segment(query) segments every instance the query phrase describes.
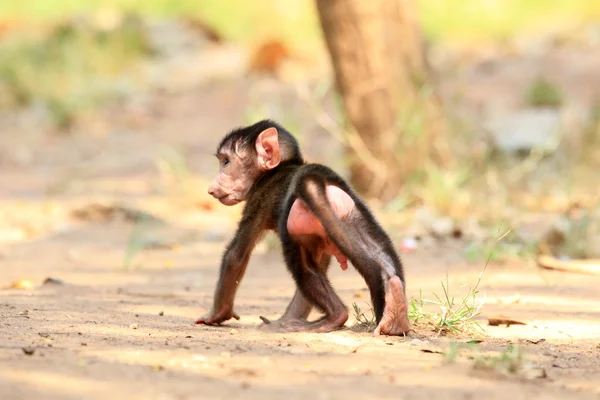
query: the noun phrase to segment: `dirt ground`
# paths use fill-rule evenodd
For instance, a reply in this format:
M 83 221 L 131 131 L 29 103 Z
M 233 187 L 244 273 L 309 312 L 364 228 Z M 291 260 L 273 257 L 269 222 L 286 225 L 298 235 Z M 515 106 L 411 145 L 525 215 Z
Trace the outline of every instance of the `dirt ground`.
M 222 252 L 233 231 L 239 207 L 230 211 L 202 196 L 195 203 L 169 192 L 154 164 L 166 145 L 182 149 L 195 173 L 207 176 L 217 168 L 210 155 L 221 134 L 243 120 L 245 91 L 237 85 L 201 88 L 156 101 L 145 114 L 129 110 L 112 114 L 114 129 L 90 127 L 95 134 L 84 136 L 16 136 L 1 143 L 3 159 L 0 177 L 0 287 L 25 278 L 36 286 L 30 289 L 4 289 L 0 291 L 0 399 L 92 399 L 319 398 L 371 399 L 486 398 L 596 398 L 600 397 L 600 277 L 540 271 L 531 263 L 489 264 L 480 288 L 486 299 L 480 317 L 485 334 L 479 347 L 484 352 L 499 352 L 511 343 L 522 346 L 528 367 L 545 370 L 547 377 L 532 379 L 475 369 L 465 353 L 451 364 L 438 351 L 448 349 L 450 340 L 422 328 L 405 337 L 373 337 L 371 333 L 352 328 L 352 317 L 344 330 L 326 334 L 271 334 L 257 330 L 260 315 L 275 319 L 283 312 L 295 289 L 276 246 L 262 245 L 255 252 L 237 297 L 236 310 L 242 318 L 219 327 L 196 326 L 192 321 L 210 308 Z M 451 292 L 458 296 L 477 280 L 484 263 L 467 263 L 460 255 L 460 243 L 449 241 L 403 254 L 409 298 L 441 291 L 440 281 L 448 274 Z M 148 212 L 159 219 L 139 229 L 154 241 L 126 268 L 123 261 L 136 226 L 122 214 L 98 213 L 96 221 L 87 214 L 74 219 L 73 210 L 93 211 L 94 202 L 109 201 Z M 364 283 L 351 267 L 347 272 L 333 267 L 331 275 L 334 286 L 349 308 L 353 302 L 367 309 L 368 297 Z M 315 136 L 303 138 L 313 144 L 308 156 L 324 162 L 322 133 L 312 130 Z M 527 325 L 488 327 L 486 318 L 504 314 Z M 60 280 L 62 284 L 41 284 L 49 277 Z M 204 191 L 206 182 L 198 179 L 199 193 Z M 393 232 L 398 245 L 403 232 Z

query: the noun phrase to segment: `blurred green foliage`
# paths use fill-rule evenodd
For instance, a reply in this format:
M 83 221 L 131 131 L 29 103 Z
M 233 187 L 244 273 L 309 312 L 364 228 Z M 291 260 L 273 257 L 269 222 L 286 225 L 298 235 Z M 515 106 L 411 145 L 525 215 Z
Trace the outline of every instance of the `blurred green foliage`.
M 72 123 L 75 116 L 93 108 L 109 97 L 118 95 L 121 88 L 119 79 L 131 65 L 150 49 L 141 21 L 133 17 L 126 16 L 113 27 L 97 27 L 84 21 L 72 20 L 57 25 L 48 35 L 16 35 L 0 42 L 0 80 L 2 96 L 1 106 L 10 107 L 38 104 L 46 108 L 53 124 L 61 128 L 66 128 Z
M 55 124 L 61 127 L 68 127 L 75 116 L 92 109 L 107 98 L 119 93 L 126 80 L 121 78 L 148 49 L 143 26 L 136 18 L 126 16 L 197 18 L 215 29 L 227 39 L 249 44 L 267 39 L 278 38 L 294 49 L 309 51 L 323 45 L 315 0 L 266 0 L 259 2 L 239 0 L 23 0 L 18 2 L 0 1 L 0 107 L 41 103 L 47 109 Z M 595 0 L 454 0 L 418 0 L 421 24 L 426 35 L 433 40 L 481 40 L 502 38 L 543 25 L 552 26 L 600 18 L 600 1 Z M 559 98 L 553 88 L 547 85 L 535 85 L 526 96 L 532 104 L 556 102 Z M 124 17 L 124 22 L 110 29 L 96 26 L 92 23 L 77 24 L 80 15 L 92 21 L 102 20 L 102 14 Z M 50 35 L 44 34 L 50 25 L 58 22 L 62 23 Z M 17 25 L 14 36 L 1 29 Z M 27 30 L 17 29 L 22 22 Z M 420 131 L 416 123 L 415 132 Z
M 21 2 L 0 2 L 0 22 L 4 19 L 20 19 L 38 21 L 50 20 L 79 13 L 90 13 L 101 9 L 111 8 L 139 13 L 144 16 L 155 17 L 171 17 L 198 18 L 215 29 L 226 38 L 242 42 L 252 42 L 275 37 L 284 38 L 288 44 L 297 48 L 312 48 L 320 43 L 320 29 L 315 7 L 312 1 L 302 0 L 270 0 L 258 1 L 236 0 L 114 0 L 25 0 Z
M 308 47 L 320 44 L 320 29 L 314 0 L 265 0 L 261 1 L 235 0 L 25 0 L 16 2 L 6 1 L 0 3 L 0 21 L 8 19 L 44 20 L 70 15 L 77 12 L 88 12 L 107 7 L 139 12 L 152 16 L 200 17 L 203 21 L 219 30 L 226 38 L 241 41 L 252 41 L 274 36 L 284 38 L 293 46 Z M 421 23 L 426 34 L 434 40 L 473 39 L 501 39 L 518 32 L 600 18 L 600 1 L 594 0 L 417 0 Z
M 541 77 L 535 80 L 527 90 L 526 97 L 526 102 L 529 106 L 536 107 L 552 107 L 559 108 L 564 102 L 563 95 L 559 88 L 551 82 Z

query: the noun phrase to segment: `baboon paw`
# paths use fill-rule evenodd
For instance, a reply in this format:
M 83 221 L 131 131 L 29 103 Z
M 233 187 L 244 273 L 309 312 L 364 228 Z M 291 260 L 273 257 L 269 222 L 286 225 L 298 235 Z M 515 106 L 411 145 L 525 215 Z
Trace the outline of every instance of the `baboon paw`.
M 381 320 L 374 332 L 375 336 L 383 335 L 396 336 L 407 334 L 410 330 L 410 324 L 408 318 L 408 308 L 403 285 L 399 277 L 393 276 L 389 281 L 386 289 L 385 302 L 385 306 Z

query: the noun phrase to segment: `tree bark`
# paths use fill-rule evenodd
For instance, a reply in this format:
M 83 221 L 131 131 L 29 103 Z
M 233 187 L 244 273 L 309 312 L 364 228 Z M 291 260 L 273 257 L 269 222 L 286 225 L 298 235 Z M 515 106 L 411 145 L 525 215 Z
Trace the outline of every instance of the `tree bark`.
M 332 61 L 337 87 L 341 95 L 347 123 L 356 134 L 359 144 L 349 149 L 351 180 L 354 187 L 362 194 L 387 200 L 396 195 L 403 179 L 421 162 L 429 155 L 431 146 L 426 142 L 434 137 L 420 137 L 409 140 L 402 140 L 407 133 L 400 122 L 401 118 L 409 116 L 409 110 L 418 107 L 418 79 L 421 83 L 426 75 L 426 67 L 416 17 L 416 3 L 412 0 L 317 0 L 317 7 L 326 42 Z M 360 157 L 363 151 L 380 162 L 376 164 L 366 161 L 367 157 Z M 406 142 L 412 143 L 406 148 L 398 148 L 406 146 Z M 426 132 L 422 130 L 416 134 L 422 135 Z

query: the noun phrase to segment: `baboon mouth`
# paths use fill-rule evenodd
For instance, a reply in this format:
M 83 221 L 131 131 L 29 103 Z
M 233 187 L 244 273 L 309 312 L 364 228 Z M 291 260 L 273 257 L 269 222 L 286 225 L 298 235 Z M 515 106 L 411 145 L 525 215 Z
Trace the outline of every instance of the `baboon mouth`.
M 232 206 L 237 204 L 241 201 L 235 198 L 228 194 L 219 198 L 218 199 L 221 203 L 228 206 Z

